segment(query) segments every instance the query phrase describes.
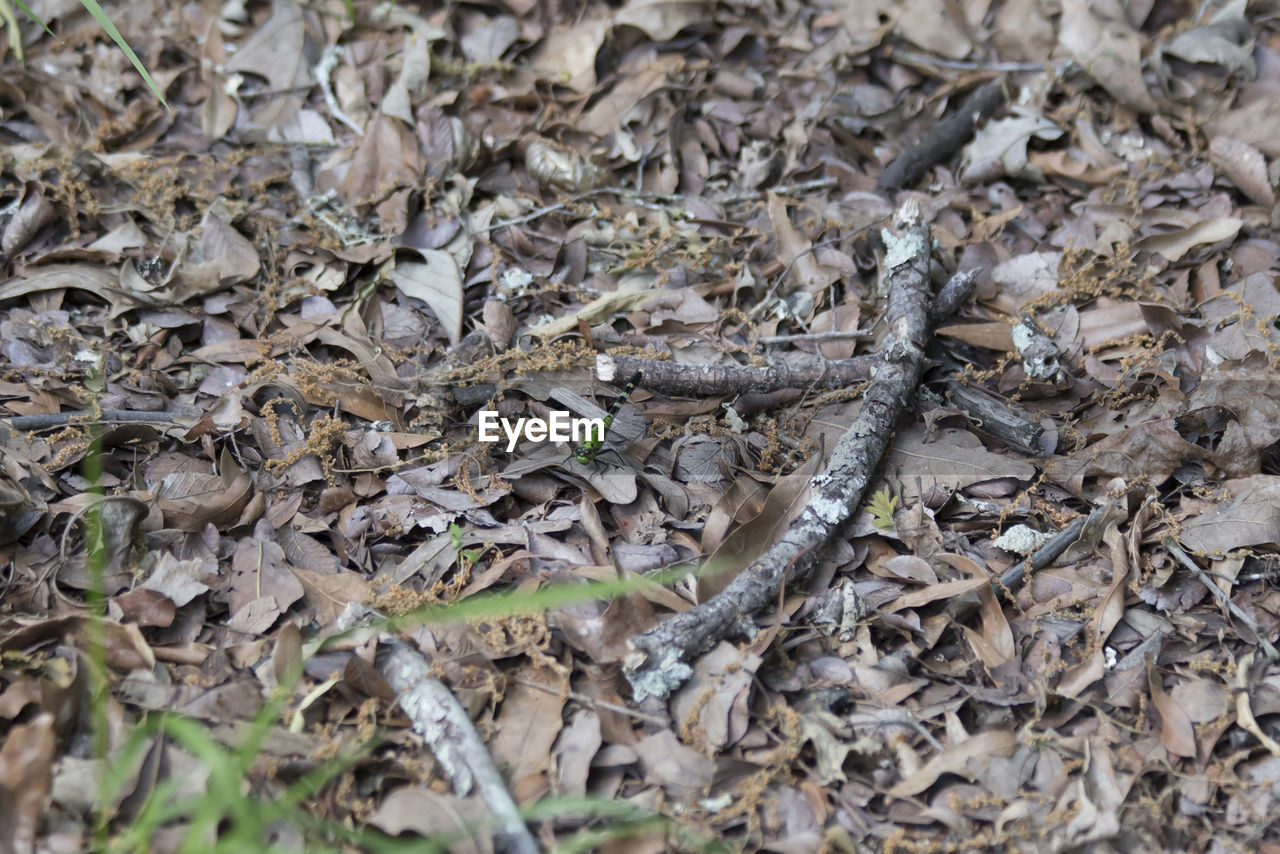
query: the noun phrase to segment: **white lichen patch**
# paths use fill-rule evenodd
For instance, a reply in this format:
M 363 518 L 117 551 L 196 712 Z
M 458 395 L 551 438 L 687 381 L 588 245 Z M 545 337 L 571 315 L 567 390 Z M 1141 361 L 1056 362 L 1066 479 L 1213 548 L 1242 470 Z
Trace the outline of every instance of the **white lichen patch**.
M 886 248 L 886 252 L 884 264 L 886 270 L 890 270 L 916 259 L 928 257 L 928 240 L 924 235 L 913 230 L 902 233 L 897 233 L 886 229 L 882 232 Z
M 1034 339 L 1034 332 L 1026 323 L 1020 323 L 1011 328 L 1011 336 L 1013 344 L 1020 354 L 1024 352 Z
M 1025 525 L 1019 524 L 1010 528 L 994 541 L 995 546 L 1004 550 L 1025 556 L 1035 551 L 1052 537 L 1052 534 L 1037 531 Z

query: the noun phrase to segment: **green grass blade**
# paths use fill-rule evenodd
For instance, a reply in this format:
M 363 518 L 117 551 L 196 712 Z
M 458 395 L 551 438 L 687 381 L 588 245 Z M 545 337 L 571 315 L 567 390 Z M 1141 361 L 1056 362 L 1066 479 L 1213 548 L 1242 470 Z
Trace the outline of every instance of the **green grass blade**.
M 161 103 L 167 109 L 171 109 L 164 97 L 162 92 L 142 63 L 96 0 L 79 0 L 85 9 L 93 16 L 95 20 L 125 54 L 135 68 L 141 75 Z
M 590 581 L 584 584 L 560 584 L 525 593 L 497 593 L 477 595 L 456 603 L 425 606 L 387 619 L 383 628 L 391 631 L 439 621 L 461 621 L 540 612 L 588 601 L 611 599 L 669 584 L 686 576 L 699 574 L 693 564 L 679 564 L 644 576 L 631 575 L 608 581 Z M 331 642 L 342 635 L 336 635 L 326 641 Z
M 57 37 L 42 19 L 22 0 L 13 0 L 14 4 L 33 20 L 48 34 L 56 39 Z M 9 16 L 5 15 L 7 21 Z

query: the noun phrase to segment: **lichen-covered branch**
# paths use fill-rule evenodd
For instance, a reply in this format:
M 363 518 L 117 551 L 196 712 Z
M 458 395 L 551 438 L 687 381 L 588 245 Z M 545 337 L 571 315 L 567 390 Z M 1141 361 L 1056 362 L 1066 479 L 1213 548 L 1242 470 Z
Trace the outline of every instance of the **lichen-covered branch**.
M 383 632 L 378 639 L 383 648 L 377 659 L 378 670 L 396 695 L 398 703 L 449 779 L 455 793 L 460 796 L 476 792 L 494 817 L 497 835 L 502 841 L 502 850 L 522 854 L 537 854 L 539 848 L 520 816 L 519 811 L 485 745 L 467 713 L 448 687 L 432 674 L 430 664 L 423 655 L 408 644 Z M 376 612 L 364 605 L 351 602 L 334 623 L 334 632 L 344 632 L 378 617 Z
M 507 850 L 521 854 L 538 854 L 538 846 L 519 815 L 518 810 L 483 741 L 475 729 L 467 713 L 448 688 L 431 674 L 430 666 L 423 656 L 402 641 L 390 640 L 388 652 L 379 661 L 379 669 L 398 698 L 398 703 L 413 723 L 414 730 L 422 735 L 437 761 L 449 776 L 455 791 L 461 795 L 475 789 L 496 819 L 498 832 L 506 838 Z
M 906 202 L 895 215 L 892 227 L 885 230 L 886 254 L 885 265 L 889 296 L 886 316 L 889 332 L 879 356 L 880 364 L 867 391 L 860 413 L 839 441 L 825 471 L 814 479 L 810 499 L 776 544 L 737 575 L 719 595 L 630 640 L 633 651 L 623 665 L 637 700 L 667 696 L 692 674 L 689 662 L 731 633 L 738 621 L 777 601 L 781 585 L 807 575 L 821 549 L 855 513 L 901 414 L 912 406 L 924 363 L 924 348 L 930 333 L 930 232 L 913 200 Z
M 762 394 L 785 389 L 808 389 L 815 390 L 841 388 L 870 379 L 884 362 L 882 354 L 876 353 L 844 359 L 821 360 L 789 365 L 782 364 L 757 367 L 738 365 L 713 365 L 681 363 L 606 353 L 597 357 L 597 373 L 604 382 L 643 371 L 645 389 L 665 394 L 697 397 L 740 394 Z M 955 275 L 946 283 L 930 306 L 929 321 L 931 326 L 954 313 L 972 290 L 975 271 L 967 271 Z

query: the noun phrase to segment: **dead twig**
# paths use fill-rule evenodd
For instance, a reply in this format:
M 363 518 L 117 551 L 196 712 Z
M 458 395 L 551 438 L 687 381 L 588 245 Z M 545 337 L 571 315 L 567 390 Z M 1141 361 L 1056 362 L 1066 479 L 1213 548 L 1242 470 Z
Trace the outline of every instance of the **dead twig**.
M 1004 80 L 994 80 L 980 87 L 971 94 L 956 112 L 940 121 L 915 145 L 904 151 L 887 166 L 877 181 L 877 186 L 882 192 L 898 190 L 913 183 L 931 167 L 947 159 L 972 138 L 978 122 L 993 114 L 1005 101 Z
M 624 706 L 593 698 L 585 694 L 571 690 L 563 693 L 566 697 L 593 709 L 601 709 L 633 718 L 640 721 L 661 727 L 669 724 L 668 720 L 641 712 Z M 529 688 L 560 696 L 562 692 L 545 684 L 530 680 L 516 678 L 513 682 Z
M 1031 456 L 1039 457 L 1044 453 L 1040 443 L 1044 428 L 1006 401 L 989 394 L 979 389 L 966 386 L 954 381 L 948 381 L 945 385 L 950 406 L 962 410 L 971 420 L 976 430 L 999 440 L 1009 447 Z
M 552 213 L 567 209 L 573 204 L 592 197 L 609 194 L 645 202 L 678 205 L 683 205 L 690 199 L 686 195 L 632 190 L 627 188 L 612 186 L 592 189 L 574 195 L 563 201 L 535 209 L 526 214 L 492 223 L 474 231 L 481 233 L 530 222 Z M 728 205 L 763 198 L 769 193 L 792 196 L 807 192 L 834 187 L 838 182 L 833 178 L 820 178 L 794 184 L 780 185 L 707 200 L 715 204 Z
M 999 577 L 998 591 L 1008 592 L 1022 582 L 1028 571 L 1038 571 L 1051 565 L 1078 541 L 1091 545 L 1096 544 L 1107 524 L 1121 512 L 1119 499 L 1103 499 L 1087 516 L 1077 518 L 1033 553 L 1029 558 L 1009 569 Z
M 887 52 L 888 58 L 905 63 L 927 67 L 996 72 L 1025 72 L 1044 71 L 1050 63 L 1014 62 L 987 62 L 947 59 L 914 52 L 892 46 Z
M 782 196 L 794 196 L 815 190 L 831 188 L 837 186 L 837 181 L 833 178 L 820 178 L 794 184 L 782 185 L 733 194 L 712 199 L 717 203 L 726 205 L 750 201 L 766 197 L 770 193 Z
M 771 345 L 794 342 L 814 342 L 855 339 L 865 339 L 871 337 L 869 333 L 855 330 L 851 331 L 832 330 L 825 332 L 770 336 L 763 336 L 755 340 L 757 344 Z
M 396 694 L 398 703 L 449 778 L 455 792 L 461 797 L 475 790 L 493 815 L 506 850 L 520 854 L 537 854 L 539 848 L 519 814 L 518 809 L 489 753 L 484 741 L 474 727 L 467 713 L 446 685 L 434 676 L 425 657 L 406 643 L 384 633 L 379 640 L 388 649 L 377 657 L 378 670 Z M 371 609 L 353 604 L 336 620 L 335 629 L 345 631 L 373 613 Z
M 628 376 L 638 371 L 644 372 L 646 389 L 672 395 L 691 396 L 708 396 L 775 392 L 783 389 L 806 388 L 815 390 L 847 387 L 870 379 L 884 363 L 883 354 L 869 354 L 846 359 L 808 362 L 800 365 L 777 365 L 760 368 L 734 365 L 687 364 L 609 354 L 597 357 L 597 373 L 602 380 L 611 381 L 614 376 Z M 932 325 L 956 311 L 973 286 L 974 270 L 954 275 L 942 289 L 928 312 L 928 323 Z
M 945 748 L 914 715 L 909 709 L 889 708 L 878 713 L 878 717 L 874 715 L 851 715 L 845 719 L 852 728 L 867 727 L 901 727 L 913 730 L 935 750 L 939 753 L 945 752 Z
M 736 365 L 685 364 L 617 355 L 604 355 L 597 359 L 597 375 L 608 382 L 614 376 L 627 376 L 637 371 L 643 371 L 645 389 L 665 394 L 691 397 L 773 392 L 782 389 L 804 388 L 823 389 L 847 387 L 869 379 L 881 361 L 876 355 L 868 355 L 823 363 L 816 362 L 797 365 L 777 365 L 759 368 Z
M 811 497 L 777 543 L 737 575 L 724 590 L 707 601 L 629 640 L 632 650 L 623 665 L 637 701 L 650 697 L 665 698 L 693 673 L 688 662 L 711 648 L 751 615 L 776 601 L 785 579 L 792 582 L 806 578 L 822 548 L 855 513 L 901 414 L 911 406 L 924 366 L 924 349 L 930 333 L 930 231 L 915 202 L 909 200 L 895 214 L 893 225 L 885 231 L 886 255 L 885 264 L 889 295 L 886 318 L 889 331 L 860 412 L 835 447 L 826 470 L 812 481 Z
M 91 410 L 82 410 L 11 417 L 6 419 L 0 419 L 0 425 L 7 425 L 10 429 L 24 432 L 62 427 L 72 423 L 81 424 L 127 423 L 178 424 L 178 416 L 172 413 L 107 409 L 96 412 Z
M 1171 538 L 1164 538 L 1163 544 L 1177 560 L 1194 573 L 1201 582 L 1218 601 L 1222 605 L 1253 634 L 1269 661 L 1280 661 L 1280 654 L 1267 638 L 1258 623 L 1242 609 L 1221 589 L 1213 581 L 1207 572 L 1203 569 Z

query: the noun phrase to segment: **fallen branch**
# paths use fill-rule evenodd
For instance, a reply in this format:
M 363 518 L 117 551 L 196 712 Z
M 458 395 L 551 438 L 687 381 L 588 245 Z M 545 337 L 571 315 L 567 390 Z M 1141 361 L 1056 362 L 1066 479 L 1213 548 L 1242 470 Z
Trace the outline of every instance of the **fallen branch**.
M 377 657 L 378 670 L 397 695 L 398 703 L 447 775 L 456 794 L 463 797 L 474 789 L 493 815 L 506 850 L 520 854 L 537 854 L 539 848 L 523 821 L 513 800 L 481 737 L 475 729 L 468 714 L 446 685 L 432 675 L 430 666 L 423 655 L 399 639 L 383 633 L 379 641 L 389 649 Z M 344 631 L 374 612 L 364 606 L 350 605 L 335 624 L 337 631 Z
M 613 195 L 638 201 L 682 205 L 686 204 L 690 197 L 686 195 L 635 190 L 616 186 L 596 188 L 579 193 L 559 202 L 535 209 L 523 215 L 495 222 L 476 230 L 481 233 L 530 222 L 547 215 L 568 209 L 574 203 L 593 197 L 604 195 Z M 827 177 L 793 184 L 780 185 L 702 200 L 721 205 L 737 204 L 766 197 L 770 193 L 792 196 L 837 186 L 836 179 Z
M 846 359 L 807 362 L 799 365 L 776 365 L 764 367 L 725 365 L 687 364 L 606 353 L 597 357 L 597 376 L 607 382 L 642 371 L 645 389 L 665 394 L 696 397 L 722 395 L 767 393 L 785 389 L 823 389 L 842 388 L 871 379 L 885 362 L 882 354 L 869 354 Z M 972 289 L 975 270 L 954 275 L 946 284 L 930 307 L 927 320 L 930 327 L 957 310 Z
M 849 359 L 807 362 L 797 365 L 772 365 L 765 367 L 729 365 L 688 364 L 608 354 L 597 357 L 597 376 L 604 381 L 611 381 L 615 377 L 625 377 L 642 370 L 644 376 L 644 387 L 648 390 L 676 396 L 701 397 L 728 395 L 769 393 L 783 389 L 821 389 L 844 388 L 870 379 L 881 360 L 877 355 L 860 356 Z
M 1253 618 L 1231 599 L 1191 557 L 1171 538 L 1166 538 L 1162 543 L 1184 566 L 1193 572 L 1215 599 L 1252 633 L 1268 660 L 1273 662 L 1280 661 L 1280 653 L 1268 639 L 1264 630 Z
M 1118 494 L 1107 493 L 1097 499 L 1093 508 L 1087 516 L 1075 518 L 1065 529 L 1052 537 L 1024 561 L 1006 570 L 998 579 L 996 591 L 1012 598 L 1012 588 L 1020 584 L 1029 572 L 1038 572 L 1064 557 L 1068 562 L 1079 560 L 1102 540 L 1109 525 L 1123 521 L 1128 515 L 1127 507 L 1129 494 L 1142 495 L 1140 487 L 1132 487 Z
M 0 420 L 0 425 L 5 425 L 14 430 L 25 432 L 66 426 L 73 423 L 79 424 L 132 423 L 165 424 L 179 424 L 178 419 L 184 417 L 173 413 L 107 409 L 96 412 L 89 410 L 82 410 L 9 417 Z
M 980 87 L 971 94 L 956 112 L 940 121 L 914 146 L 904 151 L 885 168 L 877 182 L 877 188 L 883 191 L 897 190 L 913 183 L 931 167 L 947 159 L 971 139 L 978 122 L 994 113 L 1005 100 L 1003 80 L 994 80 Z
M 784 582 L 802 580 L 812 568 L 822 548 L 855 513 L 901 414 L 911 406 L 924 366 L 924 348 L 930 333 L 930 233 L 915 202 L 907 201 L 896 213 L 892 227 L 885 230 L 887 283 L 889 295 L 886 318 L 889 331 L 860 412 L 835 447 L 826 470 L 813 480 L 810 499 L 776 544 L 737 575 L 720 594 L 632 639 L 624 668 L 637 702 L 649 697 L 665 698 L 693 673 L 688 662 L 733 632 L 739 622 L 776 601 Z
M 871 337 L 868 332 L 855 330 L 843 331 L 837 330 L 823 332 L 790 334 L 786 335 L 762 336 L 756 339 L 756 343 L 762 345 L 773 345 L 796 342 L 820 342 L 846 340 L 865 340 Z
M 1045 428 L 1031 420 L 1008 402 L 975 388 L 964 386 L 954 381 L 947 381 L 946 386 L 948 403 L 968 415 L 977 431 L 997 439 L 1007 446 L 1024 454 L 1037 457 L 1042 456 L 1044 452 L 1039 444 Z

